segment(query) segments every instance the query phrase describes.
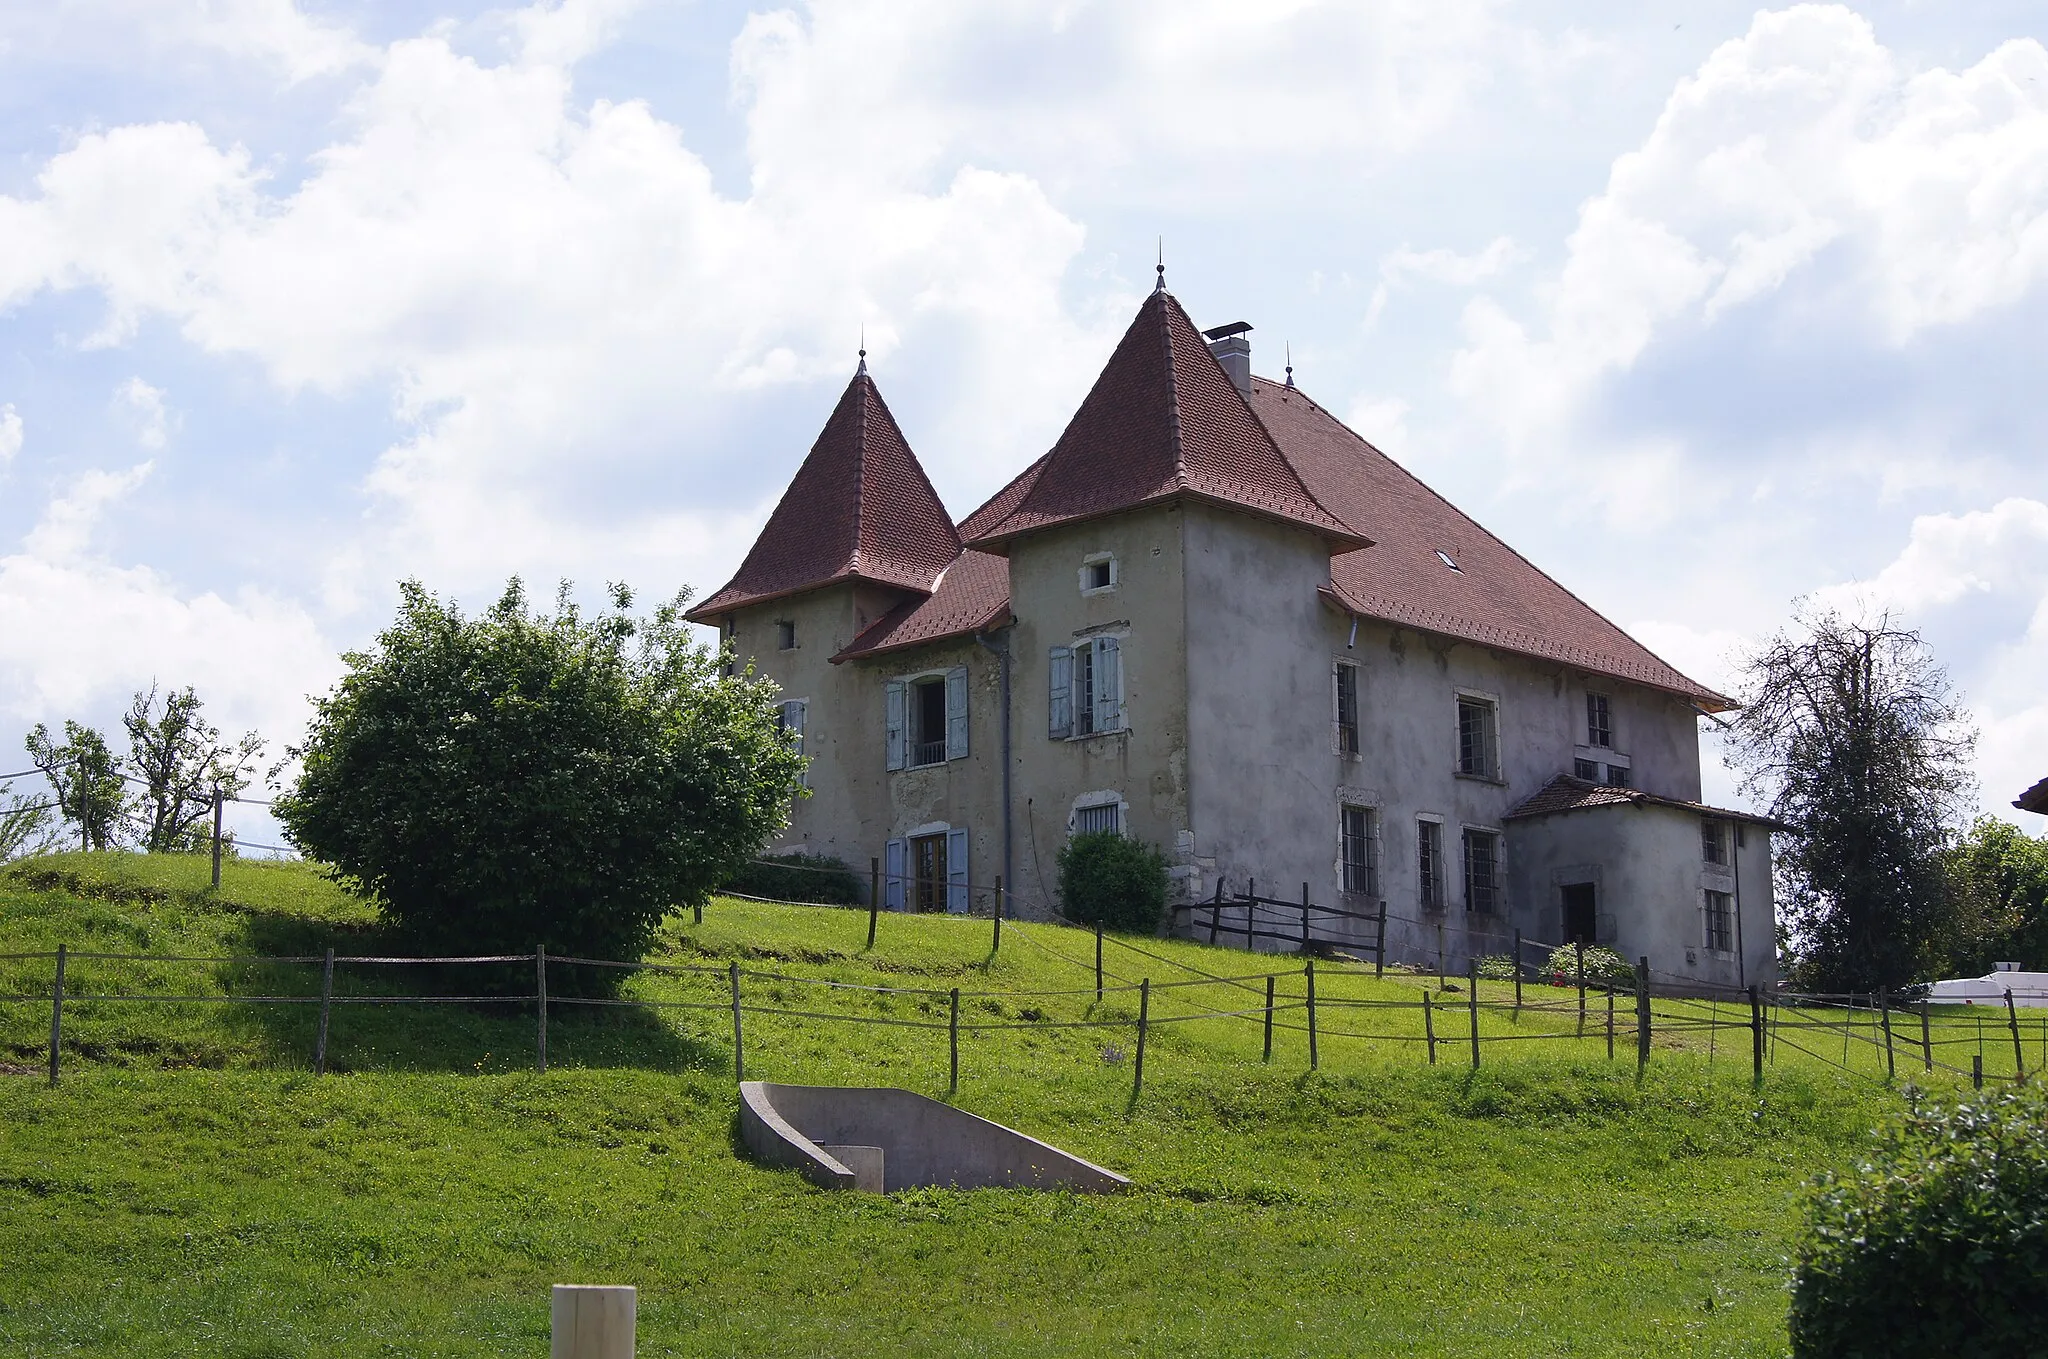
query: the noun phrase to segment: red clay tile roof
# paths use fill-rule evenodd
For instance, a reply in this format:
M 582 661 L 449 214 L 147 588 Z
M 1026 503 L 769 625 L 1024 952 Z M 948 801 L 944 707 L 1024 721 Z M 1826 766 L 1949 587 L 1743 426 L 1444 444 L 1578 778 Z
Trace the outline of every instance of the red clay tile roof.
M 973 633 L 1006 623 L 1009 617 L 1009 563 L 1005 557 L 968 549 L 945 571 L 930 597 L 901 604 L 866 630 L 833 659 L 834 663 Z
M 962 549 L 959 534 L 871 379 L 863 370 L 850 382 L 818 438 L 732 581 L 685 615 L 693 621 L 710 622 L 723 613 L 842 579 L 861 579 L 926 593 Z
M 1149 295 L 1063 434 L 1026 484 L 1012 483 L 1018 498 L 1000 514 L 978 515 L 971 543 L 998 552 L 1015 536 L 1058 523 L 1088 518 L 1176 497 L 1194 497 L 1310 528 L 1345 546 L 1362 547 L 1367 541 L 1320 504 L 1256 418 L 1173 296 L 1161 290 Z
M 2048 778 L 2044 778 L 2020 796 L 2013 804 L 2018 809 L 2040 814 L 2048 815 Z
M 1604 786 L 1560 774 L 1537 793 L 1506 814 L 1506 819 L 1526 818 L 1614 805 L 1653 806 L 1669 807 L 1723 819 L 1740 821 L 1776 830 L 1789 829 L 1783 822 L 1748 812 L 1711 807 L 1705 804 L 1660 796 L 1635 789 Z
M 1735 707 L 1729 699 L 1686 678 L 1330 415 L 1297 389 L 1254 378 L 1251 406 L 1317 499 L 1376 545 L 1332 557 L 1332 595 L 1339 606 L 1356 613 L 1622 678 L 1679 695 L 1711 711 Z M 1437 555 L 1440 550 L 1458 564 L 1454 571 Z
M 1030 492 L 1051 454 L 1041 456 L 981 506 L 960 522 L 959 530 L 962 540 L 970 542 L 1010 515 Z

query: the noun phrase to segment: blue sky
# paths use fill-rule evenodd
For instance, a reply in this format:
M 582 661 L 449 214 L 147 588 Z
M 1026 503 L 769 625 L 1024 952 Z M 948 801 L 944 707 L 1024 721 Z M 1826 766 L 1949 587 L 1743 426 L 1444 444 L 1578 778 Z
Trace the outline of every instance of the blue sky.
M 1304 388 L 1681 669 L 1725 686 L 1741 647 L 1783 624 L 1795 597 L 1889 608 L 1927 634 L 1976 718 L 1984 805 L 2041 831 L 2007 805 L 2048 763 L 2048 486 L 2040 344 L 2048 303 L 2048 5 L 1499 5 L 1477 0 L 1057 3 L 833 0 L 797 7 L 579 0 L 523 8 L 272 0 L 70 0 L 0 10 L 0 751 L 36 721 L 113 720 L 136 687 L 193 683 L 222 724 L 289 741 L 339 660 L 388 619 L 401 576 L 480 604 L 509 576 L 707 592 L 727 577 L 845 383 L 863 327 L 880 384 L 947 503 L 962 515 L 1056 437 L 1150 280 L 1155 240 L 1165 237 L 1170 284 L 1201 324 L 1251 320 L 1256 368 L 1277 373 L 1287 344 Z M 1734 795 L 1709 749 L 1708 795 Z

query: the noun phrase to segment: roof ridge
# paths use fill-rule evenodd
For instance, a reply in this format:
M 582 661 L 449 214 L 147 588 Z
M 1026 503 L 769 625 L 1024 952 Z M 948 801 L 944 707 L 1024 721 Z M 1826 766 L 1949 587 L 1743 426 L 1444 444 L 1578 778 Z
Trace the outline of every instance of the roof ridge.
M 1166 379 L 1168 428 L 1174 456 L 1174 484 L 1181 489 L 1188 489 L 1190 482 L 1187 467 L 1185 445 L 1182 435 L 1178 377 L 1175 368 L 1173 329 L 1165 309 L 1169 302 L 1177 307 L 1178 301 L 1162 287 L 1152 294 L 1153 298 L 1161 299 L 1157 309 L 1161 345 L 1164 351 Z
M 853 380 L 860 393 L 857 409 L 855 440 L 857 474 L 854 479 L 854 541 L 848 569 L 856 574 L 861 567 L 866 533 L 865 512 L 869 454 L 867 423 L 868 397 L 872 388 L 872 381 L 865 371 L 865 359 L 863 355 L 860 369 Z

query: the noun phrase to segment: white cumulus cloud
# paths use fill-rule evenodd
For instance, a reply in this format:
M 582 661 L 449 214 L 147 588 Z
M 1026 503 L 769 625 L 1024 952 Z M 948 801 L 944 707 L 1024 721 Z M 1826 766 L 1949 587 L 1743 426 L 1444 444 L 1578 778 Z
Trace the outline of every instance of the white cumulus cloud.
M 11 403 L 0 406 L 0 468 L 4 468 L 20 452 L 24 442 L 23 421 Z

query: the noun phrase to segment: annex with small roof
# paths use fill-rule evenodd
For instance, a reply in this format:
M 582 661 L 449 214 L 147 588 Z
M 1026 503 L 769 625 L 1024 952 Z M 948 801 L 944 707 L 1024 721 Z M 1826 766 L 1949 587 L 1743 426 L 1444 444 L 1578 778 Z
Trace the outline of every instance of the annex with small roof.
M 1701 804 L 1698 717 L 1733 705 L 1677 671 L 1439 496 L 1293 385 L 1252 376 L 1241 322 L 1207 341 L 1164 285 L 1148 296 L 1054 446 L 956 526 L 862 364 L 735 577 L 689 614 L 782 688 L 784 721 L 808 757 L 808 785 L 780 848 L 880 864 L 889 909 L 980 910 L 999 876 L 1015 913 L 1056 911 L 1054 862 L 1068 836 L 1114 829 L 1160 846 L 1184 901 L 1259 879 L 1365 915 L 1386 904 L 1388 956 L 1459 966 L 1511 939 L 1607 944 L 1679 976 L 1734 985 L 1770 980 L 1775 952 L 1768 822 Z

